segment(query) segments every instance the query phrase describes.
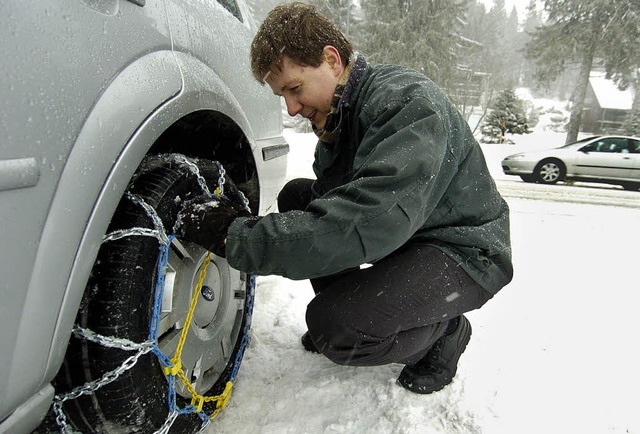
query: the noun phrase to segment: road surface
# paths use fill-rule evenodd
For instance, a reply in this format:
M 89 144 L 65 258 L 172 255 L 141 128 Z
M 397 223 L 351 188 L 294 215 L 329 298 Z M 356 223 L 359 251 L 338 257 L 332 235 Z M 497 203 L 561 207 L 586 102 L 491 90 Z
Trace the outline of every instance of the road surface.
M 549 201 L 571 203 L 591 204 L 631 208 L 640 208 L 640 191 L 627 191 L 618 186 L 612 186 L 600 184 L 576 183 L 572 185 L 561 183 L 550 185 L 527 183 L 516 179 L 512 180 L 497 179 L 496 184 L 501 194 L 506 198 L 518 198 Z

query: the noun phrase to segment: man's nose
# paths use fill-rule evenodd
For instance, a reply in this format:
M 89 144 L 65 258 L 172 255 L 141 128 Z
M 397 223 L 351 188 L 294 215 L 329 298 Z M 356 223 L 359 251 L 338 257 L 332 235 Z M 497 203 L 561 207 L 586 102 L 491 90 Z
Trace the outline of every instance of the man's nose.
M 303 107 L 301 103 L 293 96 L 285 96 L 285 101 L 287 108 L 288 114 L 293 117 L 300 113 Z

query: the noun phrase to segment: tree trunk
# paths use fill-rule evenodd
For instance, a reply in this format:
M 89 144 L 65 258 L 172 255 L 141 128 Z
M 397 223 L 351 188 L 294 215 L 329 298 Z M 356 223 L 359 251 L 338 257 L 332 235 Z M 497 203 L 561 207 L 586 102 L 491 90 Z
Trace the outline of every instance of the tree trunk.
M 572 105 L 567 135 L 565 143 L 571 143 L 576 141 L 581 127 L 585 96 L 587 91 L 592 64 L 595 51 L 596 39 L 593 32 L 587 43 L 582 54 L 579 77 L 573 92 Z

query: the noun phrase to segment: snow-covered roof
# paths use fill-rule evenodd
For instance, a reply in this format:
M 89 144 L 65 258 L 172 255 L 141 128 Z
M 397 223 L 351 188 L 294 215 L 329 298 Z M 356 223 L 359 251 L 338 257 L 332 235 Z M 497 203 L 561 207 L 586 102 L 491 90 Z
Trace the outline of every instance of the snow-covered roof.
M 612 80 L 606 78 L 604 73 L 592 72 L 589 79 L 590 84 L 601 108 L 608 109 L 631 110 L 633 101 L 633 89 L 630 87 L 623 91 L 619 90 L 616 85 Z

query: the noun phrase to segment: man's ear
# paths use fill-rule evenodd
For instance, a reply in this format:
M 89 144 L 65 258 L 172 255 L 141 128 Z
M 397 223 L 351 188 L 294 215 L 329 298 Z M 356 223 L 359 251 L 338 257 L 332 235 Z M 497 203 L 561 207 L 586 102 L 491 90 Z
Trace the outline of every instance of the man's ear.
M 341 57 L 337 49 L 330 45 L 328 45 L 323 48 L 323 60 L 327 62 L 336 77 L 341 75 L 344 69 L 344 65 L 342 61 Z

